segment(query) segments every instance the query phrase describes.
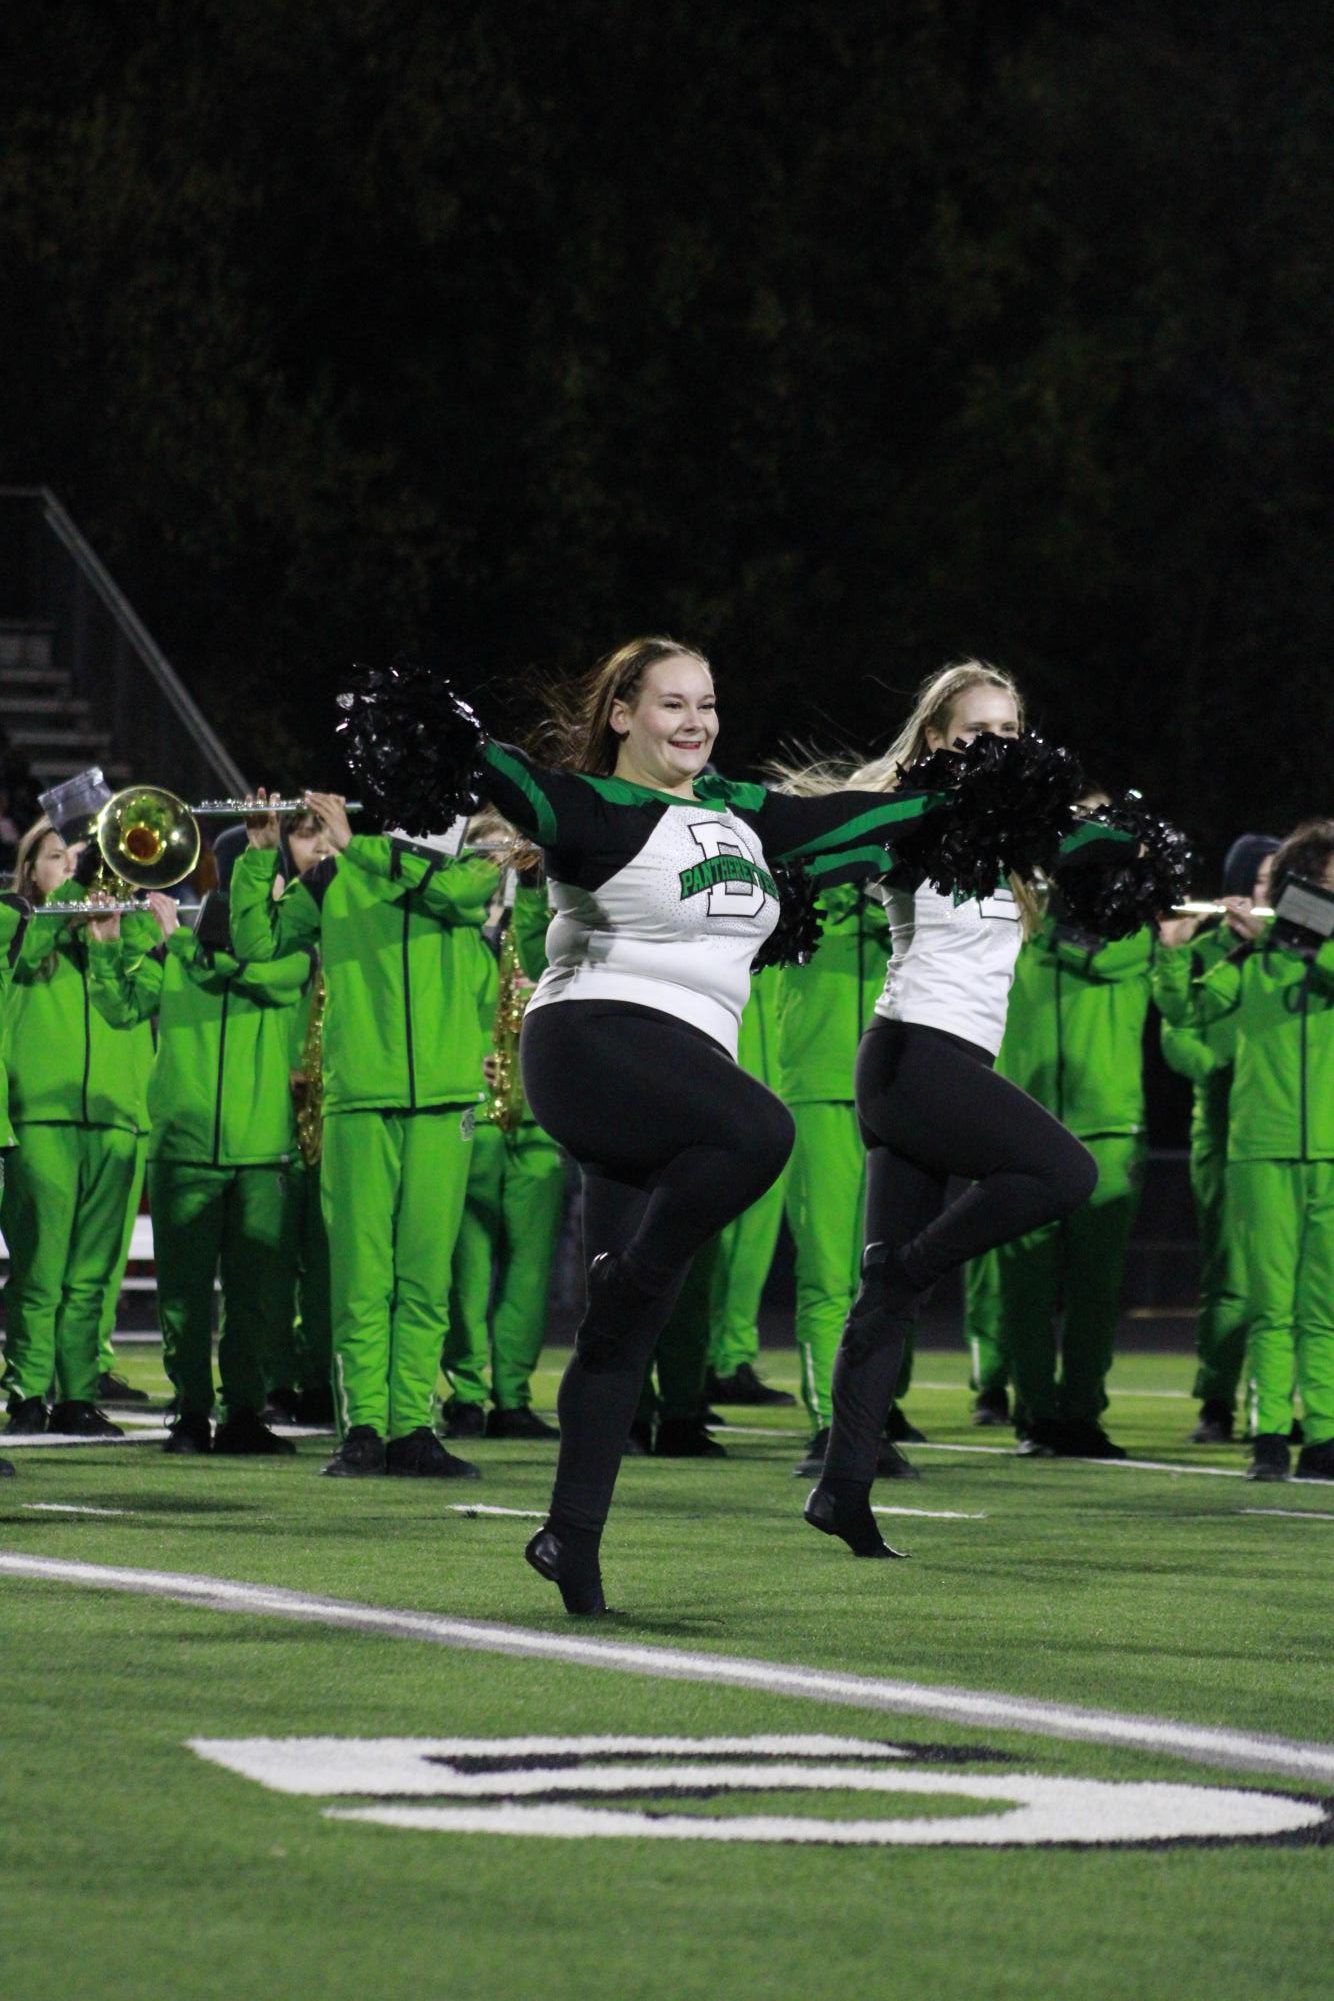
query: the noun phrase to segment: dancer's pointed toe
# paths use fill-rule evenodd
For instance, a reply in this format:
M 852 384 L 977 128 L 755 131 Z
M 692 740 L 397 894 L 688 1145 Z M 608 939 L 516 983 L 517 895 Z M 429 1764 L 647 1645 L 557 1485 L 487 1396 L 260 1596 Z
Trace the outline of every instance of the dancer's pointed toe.
M 608 1611 L 601 1582 L 595 1537 L 590 1551 L 579 1551 L 575 1541 L 546 1525 L 531 1538 L 525 1549 L 525 1559 L 540 1575 L 557 1585 L 567 1612 L 576 1616 L 604 1616 Z
M 867 1498 L 835 1494 L 823 1485 L 817 1485 L 807 1497 L 803 1513 L 805 1521 L 820 1532 L 843 1540 L 855 1556 L 874 1559 L 905 1559 L 909 1553 L 896 1550 L 885 1542 L 876 1523 Z

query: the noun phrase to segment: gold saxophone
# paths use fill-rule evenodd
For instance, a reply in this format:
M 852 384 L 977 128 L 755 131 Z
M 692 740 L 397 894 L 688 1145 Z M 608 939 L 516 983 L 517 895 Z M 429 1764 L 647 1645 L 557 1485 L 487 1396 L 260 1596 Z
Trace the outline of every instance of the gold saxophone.
M 528 997 L 512 926 L 507 926 L 502 936 L 499 954 L 499 987 L 492 1031 L 493 1081 L 488 1083 L 488 1097 L 476 1116 L 507 1134 L 513 1132 L 522 1120 L 524 1105 L 522 1080 L 518 1057 L 519 1038 Z
M 322 1151 L 323 1129 L 323 1034 L 326 993 L 324 975 L 321 968 L 315 978 L 300 1070 L 293 1075 L 298 1143 L 304 1159 L 312 1167 L 319 1163 Z

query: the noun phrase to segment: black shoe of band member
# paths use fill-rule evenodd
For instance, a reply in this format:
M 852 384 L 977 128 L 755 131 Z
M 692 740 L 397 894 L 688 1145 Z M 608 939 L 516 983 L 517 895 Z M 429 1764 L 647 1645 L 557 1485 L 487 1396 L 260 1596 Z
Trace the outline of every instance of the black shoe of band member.
M 11 1477 L 15 1475 L 16 1470 L 12 1462 L 0 1458 L 0 1478 Z
M 490 1438 L 557 1441 L 560 1435 L 558 1427 L 547 1422 L 529 1407 L 503 1409 L 496 1406 L 486 1415 L 485 1434 Z
M 1052 1458 L 1059 1455 L 1061 1439 L 1061 1428 L 1055 1421 L 1037 1420 L 1027 1425 L 1016 1447 L 1017 1456 L 1032 1458 Z
M 423 1426 L 388 1444 L 385 1455 L 385 1471 L 392 1476 L 424 1478 L 477 1479 L 481 1477 L 479 1467 L 449 1453 L 430 1428 Z
M 1126 1450 L 1113 1442 L 1104 1429 L 1094 1421 L 1067 1421 L 1056 1426 L 1056 1456 L 1075 1457 L 1104 1460 L 1125 1460 L 1128 1455 Z
M 899 1405 L 895 1403 L 891 1407 L 886 1420 L 885 1437 L 895 1444 L 912 1443 L 920 1444 L 928 1442 L 925 1434 L 911 1423 Z
M 845 1491 L 837 1491 L 822 1483 L 814 1488 L 808 1496 L 803 1511 L 805 1521 L 820 1532 L 843 1540 L 855 1556 L 875 1559 L 904 1558 L 908 1554 L 894 1549 L 883 1540 L 870 1508 L 869 1495 L 865 1490 L 851 1491 L 852 1483 L 838 1483 Z
M 97 1381 L 97 1398 L 100 1403 L 116 1405 L 136 1405 L 149 1403 L 151 1399 L 149 1393 L 131 1384 L 116 1372 L 105 1371 L 99 1374 Z
M 877 1460 L 876 1477 L 881 1479 L 902 1480 L 919 1480 L 922 1476 L 920 1469 L 909 1461 L 887 1438 L 882 1442 Z
M 726 1405 L 793 1407 L 796 1401 L 792 1394 L 765 1384 L 750 1363 L 741 1363 L 732 1374 L 722 1376 L 710 1370 L 706 1378 L 705 1394 L 708 1399 Z
M 1334 1439 L 1317 1444 L 1303 1446 L 1299 1454 L 1295 1469 L 1295 1478 L 1334 1481 Z
M 1008 1395 L 1003 1385 L 980 1391 L 974 1401 L 971 1413 L 971 1421 L 974 1426 L 982 1428 L 1004 1427 L 1009 1423 L 1010 1415 Z
M 11 1409 L 8 1422 L 5 1429 L 9 1435 L 38 1435 L 46 1432 L 48 1428 L 48 1414 L 44 1400 L 40 1396 L 17 1400 Z
M 700 1458 L 716 1458 L 728 1456 L 725 1447 L 712 1438 L 706 1427 L 698 1417 L 684 1418 L 664 1418 L 659 1421 L 653 1447 L 654 1456 Z
M 196 1415 L 182 1415 L 175 1420 L 169 1428 L 168 1436 L 162 1447 L 165 1454 L 177 1456 L 201 1456 L 209 1454 L 212 1448 L 212 1429 L 207 1417 Z
M 1257 1433 L 1252 1442 L 1252 1460 L 1246 1471 L 1245 1477 L 1251 1480 L 1268 1482 L 1283 1481 L 1289 1477 L 1290 1461 L 1290 1450 L 1287 1438 L 1280 1434 L 1268 1433 Z
M 1188 1442 L 1195 1444 L 1209 1445 L 1233 1443 L 1235 1420 L 1233 1406 L 1220 1399 L 1207 1399 L 1202 1403 L 1197 1425 L 1190 1435 Z
M 441 1428 L 445 1437 L 452 1439 L 470 1439 L 484 1437 L 487 1427 L 487 1414 L 483 1404 L 450 1399 L 441 1408 Z
M 280 1437 L 267 1426 L 257 1412 L 243 1409 L 229 1414 L 227 1420 L 217 1427 L 213 1441 L 213 1454 L 227 1456 L 295 1456 L 295 1442 Z
M 817 1430 L 811 1438 L 804 1456 L 793 1470 L 793 1477 L 812 1477 L 817 1479 L 822 1473 L 830 1435 L 830 1426 L 824 1426 Z
M 119 1438 L 125 1435 L 123 1429 L 110 1421 L 93 1403 L 81 1400 L 65 1400 L 56 1404 L 51 1411 L 48 1428 L 51 1433 L 94 1438 Z
M 386 1447 L 383 1438 L 371 1426 L 354 1426 L 348 1432 L 337 1451 L 321 1470 L 325 1477 L 370 1477 L 386 1474 Z
M 298 1421 L 297 1415 L 300 1399 L 295 1386 L 283 1385 L 269 1391 L 261 1415 L 265 1422 L 289 1424 Z
M 594 1531 L 554 1528 L 548 1523 L 531 1538 L 525 1549 L 525 1559 L 538 1574 L 558 1586 L 566 1611 L 575 1616 L 602 1616 L 608 1612 L 601 1581 L 598 1553 L 599 1537 Z

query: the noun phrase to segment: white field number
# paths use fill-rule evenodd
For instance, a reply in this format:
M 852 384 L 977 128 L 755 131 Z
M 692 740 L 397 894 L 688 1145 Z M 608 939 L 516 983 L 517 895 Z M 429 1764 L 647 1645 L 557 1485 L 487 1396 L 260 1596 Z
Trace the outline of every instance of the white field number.
M 327 1817 L 417 1830 L 547 1837 L 872 1845 L 999 1847 L 1261 1839 L 1319 1834 L 1331 1825 L 1323 1805 L 1283 1794 L 1199 1784 L 1097 1781 L 1017 1772 L 977 1775 L 914 1765 L 906 1748 L 841 1737 L 806 1735 L 698 1738 L 636 1736 L 412 1739 L 271 1738 L 190 1741 L 198 1756 L 280 1793 L 368 1803 L 328 1805 Z M 859 1802 L 856 1817 L 706 1811 L 710 1799 L 752 1797 L 759 1808 L 769 1793 L 838 1795 Z M 972 1812 L 924 1816 L 892 1811 L 895 1796 L 967 1803 Z M 671 1811 L 672 1795 L 693 1796 L 704 1811 Z

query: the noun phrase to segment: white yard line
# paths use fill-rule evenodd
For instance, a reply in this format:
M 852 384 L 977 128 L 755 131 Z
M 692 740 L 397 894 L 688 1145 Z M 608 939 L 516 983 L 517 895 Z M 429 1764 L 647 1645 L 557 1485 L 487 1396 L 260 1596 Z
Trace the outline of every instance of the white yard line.
M 876 1515 L 897 1516 L 907 1516 L 943 1520 L 984 1520 L 988 1518 L 985 1513 L 967 1513 L 955 1511 L 933 1510 L 901 1506 L 873 1506 L 872 1511 Z
M 77 1447 L 136 1446 L 165 1440 L 168 1435 L 167 1427 L 159 1425 L 152 1429 L 140 1429 L 119 1438 L 48 1433 L 12 1435 L 8 1433 L 0 1433 L 0 1456 L 7 1456 L 12 1449 L 55 1447 Z
M 445 1511 L 469 1518 L 480 1517 L 501 1517 L 545 1521 L 546 1515 L 544 1511 L 532 1511 L 485 1504 L 460 1504 L 449 1504 Z
M 248 1616 L 268 1615 L 372 1634 L 421 1640 L 454 1648 L 788 1696 L 869 1711 L 927 1717 L 969 1727 L 1012 1730 L 1059 1739 L 1107 1744 L 1198 1762 L 1218 1769 L 1272 1772 L 1303 1781 L 1334 1784 L 1334 1746 L 947 1686 L 935 1686 L 631 1643 L 582 1638 L 427 1613 L 385 1608 L 199 1575 L 170 1573 L 0 1553 L 0 1574 L 155 1597 Z
M 103 1517 L 123 1517 L 134 1512 L 129 1510 L 47 1502 L 21 1503 L 23 1511 L 40 1512 L 67 1515 Z
M 1136 1389 L 1108 1384 L 1108 1394 L 1113 1397 L 1194 1401 L 1190 1393 L 1183 1390 Z M 964 1381 L 948 1382 L 923 1380 L 914 1377 L 912 1388 L 935 1392 L 958 1392 L 962 1394 L 972 1394 Z
M 1292 1510 L 1277 1508 L 1244 1508 L 1237 1511 L 1241 1515 L 1309 1520 L 1334 1521 L 1334 1514 L 1316 1511 Z

